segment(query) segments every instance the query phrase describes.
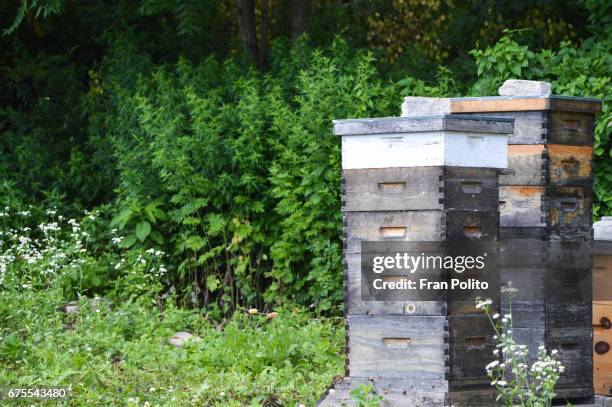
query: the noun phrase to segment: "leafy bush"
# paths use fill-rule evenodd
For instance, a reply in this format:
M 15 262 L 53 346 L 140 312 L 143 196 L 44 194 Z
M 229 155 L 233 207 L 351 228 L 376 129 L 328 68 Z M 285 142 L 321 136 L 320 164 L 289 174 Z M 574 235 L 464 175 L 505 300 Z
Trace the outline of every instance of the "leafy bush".
M 266 302 L 298 301 L 324 311 L 341 302 L 341 246 L 339 141 L 331 132 L 331 119 L 380 115 L 391 110 L 389 87 L 377 79 L 372 58 L 363 54 L 352 55 L 340 40 L 328 53 L 311 50 L 302 42 L 290 50 L 294 58 L 280 59 L 274 68 L 276 75 L 263 78 L 252 72 L 243 74 L 233 61 L 220 64 L 211 58 L 197 66 L 182 60 L 175 66 L 163 66 L 148 76 L 142 76 L 135 88 L 117 91 L 117 115 L 112 131 L 120 182 L 121 212 L 113 222 L 125 238 L 123 245 L 162 248 L 172 255 L 172 283 L 181 297 L 196 306 L 218 303 L 227 311 L 239 304 L 262 306 L 264 291 Z

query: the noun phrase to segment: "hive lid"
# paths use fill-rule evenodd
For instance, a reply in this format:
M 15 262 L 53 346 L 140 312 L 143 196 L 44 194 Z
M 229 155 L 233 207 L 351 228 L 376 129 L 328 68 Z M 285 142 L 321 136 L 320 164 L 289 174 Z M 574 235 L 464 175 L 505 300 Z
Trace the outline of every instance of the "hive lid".
M 433 166 L 450 166 L 492 168 L 507 168 L 508 155 L 507 138 L 513 131 L 513 118 L 505 118 L 468 116 L 442 115 L 443 116 L 339 120 L 334 121 L 334 134 L 342 136 L 342 169 L 391 168 Z
M 418 133 L 436 131 L 449 131 L 498 134 L 511 134 L 514 130 L 512 118 L 484 117 L 460 115 L 440 115 L 436 116 L 404 117 L 369 118 L 363 119 L 346 119 L 333 121 L 334 135 L 345 136 L 403 133 Z
M 545 111 L 543 110 L 576 112 L 589 113 L 597 113 L 601 111 L 602 105 L 602 100 L 596 98 L 555 95 L 548 96 L 503 96 L 450 98 L 450 103 L 451 113 L 471 113 L 529 111 Z

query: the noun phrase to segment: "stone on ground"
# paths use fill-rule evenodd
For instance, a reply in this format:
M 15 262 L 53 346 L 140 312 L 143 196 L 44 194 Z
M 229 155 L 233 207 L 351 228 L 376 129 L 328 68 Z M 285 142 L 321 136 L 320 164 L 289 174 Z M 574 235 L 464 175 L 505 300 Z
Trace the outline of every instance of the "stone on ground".
M 190 333 L 186 332 L 177 332 L 170 338 L 168 342 L 172 345 L 178 348 L 182 347 L 189 342 L 193 342 L 196 343 L 202 341 L 202 338 L 196 336 Z

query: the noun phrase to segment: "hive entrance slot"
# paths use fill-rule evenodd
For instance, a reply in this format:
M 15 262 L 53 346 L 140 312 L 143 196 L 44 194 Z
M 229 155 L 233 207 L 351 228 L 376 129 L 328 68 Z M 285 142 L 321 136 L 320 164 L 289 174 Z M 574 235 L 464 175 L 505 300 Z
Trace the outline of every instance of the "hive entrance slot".
M 382 182 L 377 184 L 380 192 L 393 194 L 394 193 L 401 193 L 405 191 L 406 186 L 406 182 Z
M 382 338 L 382 340 L 385 346 L 391 348 L 405 348 L 409 345 L 410 341 L 410 338 L 390 337 L 386 337 L 388 338 Z

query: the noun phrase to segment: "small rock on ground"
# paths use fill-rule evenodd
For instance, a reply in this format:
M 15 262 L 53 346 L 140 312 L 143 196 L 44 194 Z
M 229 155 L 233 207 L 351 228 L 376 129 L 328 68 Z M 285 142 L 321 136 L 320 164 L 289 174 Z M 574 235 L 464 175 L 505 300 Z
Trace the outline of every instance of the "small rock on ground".
M 168 340 L 169 344 L 179 348 L 183 346 L 188 342 L 199 342 L 203 339 L 199 337 L 187 332 L 177 332 Z

